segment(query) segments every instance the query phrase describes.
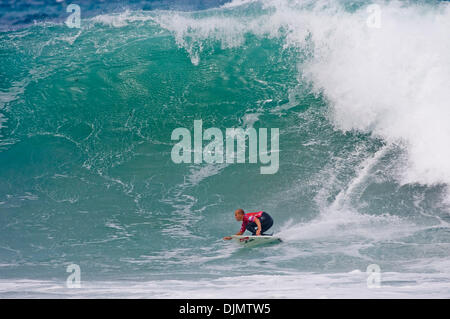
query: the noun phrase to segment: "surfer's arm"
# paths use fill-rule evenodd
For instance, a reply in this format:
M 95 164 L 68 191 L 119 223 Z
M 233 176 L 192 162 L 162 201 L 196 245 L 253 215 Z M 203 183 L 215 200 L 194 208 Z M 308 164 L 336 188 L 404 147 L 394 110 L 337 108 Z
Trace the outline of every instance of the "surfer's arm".
M 257 235 L 259 236 L 261 233 L 262 228 L 260 220 L 257 218 L 255 218 L 254 221 L 256 224 L 258 228 L 256 232 L 256 236 Z
M 222 239 L 226 240 L 230 240 L 233 238 L 231 236 L 227 236 Z M 235 235 L 239 236 L 243 234 L 244 232 L 243 231 L 239 231 L 239 232 L 235 234 Z

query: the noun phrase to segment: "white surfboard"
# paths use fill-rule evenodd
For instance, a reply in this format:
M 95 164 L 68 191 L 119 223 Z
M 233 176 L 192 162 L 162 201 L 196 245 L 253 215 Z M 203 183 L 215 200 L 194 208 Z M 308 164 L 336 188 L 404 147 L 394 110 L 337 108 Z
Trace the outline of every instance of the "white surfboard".
M 280 238 L 276 236 L 248 236 L 238 235 L 235 235 L 231 236 L 235 242 L 242 245 L 247 247 L 265 244 L 282 242 L 281 238 Z

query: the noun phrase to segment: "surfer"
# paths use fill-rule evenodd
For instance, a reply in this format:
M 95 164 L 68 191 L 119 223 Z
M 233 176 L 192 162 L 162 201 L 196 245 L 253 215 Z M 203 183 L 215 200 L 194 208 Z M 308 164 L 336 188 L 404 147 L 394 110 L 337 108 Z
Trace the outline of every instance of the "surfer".
M 238 209 L 234 212 L 236 221 L 242 221 L 242 225 L 240 231 L 235 235 L 242 235 L 246 230 L 250 231 L 254 235 L 259 236 L 264 234 L 273 224 L 273 220 L 270 215 L 263 211 L 249 213 L 245 213 L 243 209 Z M 225 240 L 230 240 L 233 238 L 229 236 L 222 238 Z

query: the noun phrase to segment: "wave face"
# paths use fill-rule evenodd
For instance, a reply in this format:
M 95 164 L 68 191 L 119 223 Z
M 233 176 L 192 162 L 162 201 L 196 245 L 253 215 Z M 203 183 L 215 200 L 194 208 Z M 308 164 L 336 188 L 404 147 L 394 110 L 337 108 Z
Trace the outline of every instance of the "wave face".
M 224 297 L 238 289 L 237 284 L 246 283 L 249 297 L 379 297 L 428 296 L 449 297 L 450 129 L 450 61 L 450 7 L 448 2 L 378 2 L 375 7 L 368 2 L 240 0 L 201 11 L 159 10 L 132 10 L 99 14 L 81 20 L 81 29 L 72 29 L 59 22 L 43 22 L 0 33 L 0 263 L 2 296 L 57 296 Z M 202 119 L 204 128 L 280 128 L 280 167 L 275 175 L 262 175 L 257 164 L 174 164 L 171 159 L 171 131 L 182 126 L 192 130 L 195 120 Z M 274 230 L 285 240 L 282 244 L 261 249 L 242 249 L 221 241 L 221 237 L 239 230 L 232 213 L 237 207 L 250 211 L 265 210 L 275 218 Z M 67 265 L 80 265 L 83 290 L 66 289 Z M 382 270 L 381 290 L 366 288 L 366 267 L 376 263 Z M 379 26 L 370 25 L 372 10 L 379 10 Z

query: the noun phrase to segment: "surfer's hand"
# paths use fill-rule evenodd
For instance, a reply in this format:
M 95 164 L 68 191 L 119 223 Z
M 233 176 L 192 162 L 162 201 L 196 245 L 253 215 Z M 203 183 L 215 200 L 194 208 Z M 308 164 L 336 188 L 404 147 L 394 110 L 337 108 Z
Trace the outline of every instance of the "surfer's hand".
M 230 240 L 233 238 L 229 236 L 227 236 L 222 239 L 226 240 Z
M 256 233 L 257 236 L 260 236 L 261 235 L 261 231 L 259 230 L 257 230 Z

